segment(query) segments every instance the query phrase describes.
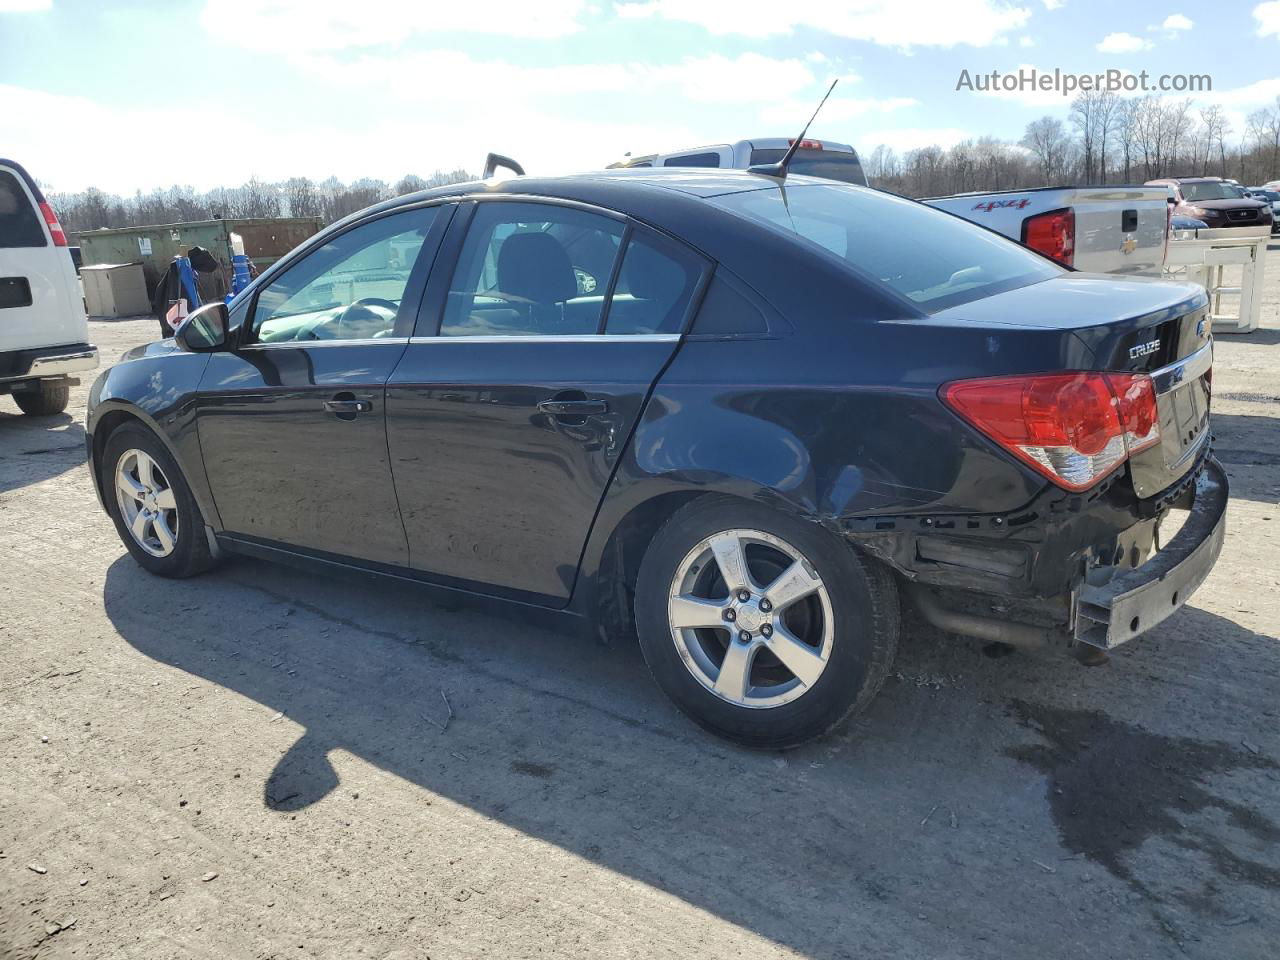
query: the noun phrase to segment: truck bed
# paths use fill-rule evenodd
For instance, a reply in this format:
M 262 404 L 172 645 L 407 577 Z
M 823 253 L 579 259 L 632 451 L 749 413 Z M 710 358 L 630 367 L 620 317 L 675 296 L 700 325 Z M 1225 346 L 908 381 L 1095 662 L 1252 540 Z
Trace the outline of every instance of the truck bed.
M 1084 271 L 1135 276 L 1159 276 L 1163 269 L 1168 218 L 1167 192 L 1164 188 L 1138 185 L 1111 185 L 1091 187 L 1069 186 L 1043 187 L 925 198 L 922 202 L 959 216 L 1024 243 L 1029 219 L 1057 211 L 1071 211 L 1074 228 L 1074 247 L 1070 265 Z

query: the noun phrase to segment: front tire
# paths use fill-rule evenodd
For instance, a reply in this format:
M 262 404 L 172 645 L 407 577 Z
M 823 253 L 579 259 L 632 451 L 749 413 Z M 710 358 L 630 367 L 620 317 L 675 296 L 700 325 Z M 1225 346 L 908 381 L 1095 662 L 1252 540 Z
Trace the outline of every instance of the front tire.
M 124 544 L 136 561 L 151 573 L 169 578 L 185 578 L 207 570 L 213 563 L 203 518 L 178 464 L 163 443 L 150 430 L 138 423 L 128 423 L 119 427 L 108 437 L 100 465 L 102 486 L 109 513 Z
M 817 524 L 805 522 L 752 502 L 717 496 L 699 498 L 675 513 L 652 540 L 642 564 L 635 597 L 636 619 L 643 654 L 657 683 L 681 711 L 710 732 L 750 747 L 786 749 L 822 735 L 870 702 L 886 678 L 896 650 L 899 625 L 896 585 L 887 569 L 859 557 L 852 548 Z
M 64 412 L 68 406 L 70 385 L 61 381 L 42 381 L 38 389 L 18 391 L 12 394 L 15 401 L 24 414 L 31 416 L 51 416 Z

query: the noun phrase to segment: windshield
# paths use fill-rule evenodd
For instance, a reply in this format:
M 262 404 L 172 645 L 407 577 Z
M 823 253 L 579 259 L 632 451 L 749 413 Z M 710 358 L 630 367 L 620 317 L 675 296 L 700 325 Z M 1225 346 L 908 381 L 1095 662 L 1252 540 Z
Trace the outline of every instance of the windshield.
M 1229 199 L 1238 199 L 1241 195 L 1231 185 L 1224 182 L 1210 181 L 1206 182 L 1186 183 L 1181 184 L 1181 188 L 1184 199 L 1190 201 L 1207 201 Z
M 807 184 L 729 194 L 711 198 L 711 202 L 800 239 L 841 259 L 929 313 L 1060 275 L 1062 268 L 1010 240 L 960 218 L 918 203 L 870 189 L 833 185 Z
M 798 150 L 789 165 L 789 172 L 866 186 L 868 182 L 856 153 L 849 153 L 802 148 Z M 750 156 L 750 165 L 774 163 L 782 159 L 787 150 L 779 149 L 753 149 Z

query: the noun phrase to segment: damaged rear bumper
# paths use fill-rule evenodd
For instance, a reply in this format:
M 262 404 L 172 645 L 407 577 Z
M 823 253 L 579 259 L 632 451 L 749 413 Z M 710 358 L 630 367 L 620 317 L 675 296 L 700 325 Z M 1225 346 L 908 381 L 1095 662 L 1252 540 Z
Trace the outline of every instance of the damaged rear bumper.
M 1198 476 L 1188 517 L 1174 538 L 1137 568 L 1118 570 L 1104 583 L 1086 581 L 1076 592 L 1073 614 L 1073 631 L 1075 640 L 1107 651 L 1151 629 L 1180 608 L 1205 579 L 1220 555 L 1225 533 L 1229 484 L 1220 462 L 1209 456 Z

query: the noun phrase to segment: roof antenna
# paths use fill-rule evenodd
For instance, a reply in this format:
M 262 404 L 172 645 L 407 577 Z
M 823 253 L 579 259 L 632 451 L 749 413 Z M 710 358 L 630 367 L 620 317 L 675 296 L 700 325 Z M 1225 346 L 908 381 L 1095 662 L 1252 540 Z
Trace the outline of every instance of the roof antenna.
M 798 137 L 792 141 L 787 151 L 779 161 L 773 163 L 752 165 L 747 168 L 748 173 L 772 177 L 782 180 L 786 178 L 789 165 L 805 137 L 810 126 L 838 82 L 838 77 L 832 83 Z

